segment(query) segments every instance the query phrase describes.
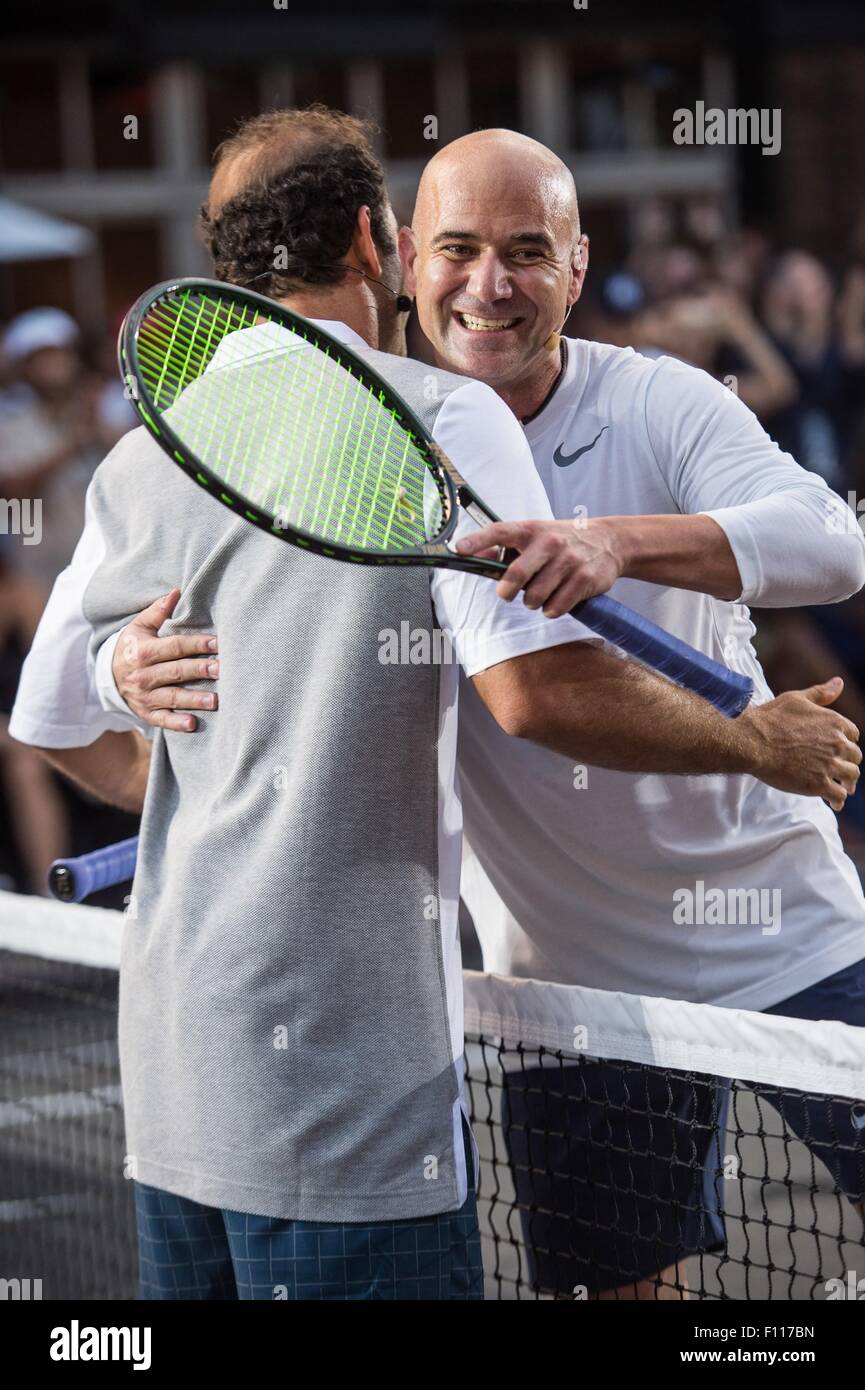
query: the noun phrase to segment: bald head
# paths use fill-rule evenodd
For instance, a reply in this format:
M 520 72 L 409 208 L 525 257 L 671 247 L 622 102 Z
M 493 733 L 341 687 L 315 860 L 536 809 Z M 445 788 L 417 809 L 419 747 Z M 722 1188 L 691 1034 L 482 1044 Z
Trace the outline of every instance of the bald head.
M 572 172 L 553 151 L 534 139 L 508 129 L 488 129 L 466 135 L 445 146 L 426 165 L 419 184 L 413 223 L 415 230 L 420 230 L 446 199 L 450 202 L 471 196 L 472 190 L 490 190 L 527 210 L 543 207 L 548 217 L 577 242 L 580 234 L 577 195 Z
M 472 133 L 450 143 L 430 160 L 420 181 L 411 233 L 403 232 L 401 243 L 409 290 L 415 294 L 420 322 L 441 366 L 479 379 L 494 387 L 515 409 L 516 396 L 543 394 L 560 368 L 559 334 L 570 307 L 579 296 L 588 255 L 588 239 L 581 236 L 576 190 L 570 170 L 551 150 L 530 138 L 510 130 L 495 129 Z

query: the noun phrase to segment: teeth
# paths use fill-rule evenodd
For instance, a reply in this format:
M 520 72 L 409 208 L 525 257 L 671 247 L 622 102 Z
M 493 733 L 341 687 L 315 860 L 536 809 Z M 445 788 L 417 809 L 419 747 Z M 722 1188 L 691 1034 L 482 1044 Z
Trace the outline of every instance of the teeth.
M 510 328 L 517 322 L 517 318 L 505 319 L 486 319 L 460 312 L 460 317 L 464 326 L 473 331 L 492 331 Z

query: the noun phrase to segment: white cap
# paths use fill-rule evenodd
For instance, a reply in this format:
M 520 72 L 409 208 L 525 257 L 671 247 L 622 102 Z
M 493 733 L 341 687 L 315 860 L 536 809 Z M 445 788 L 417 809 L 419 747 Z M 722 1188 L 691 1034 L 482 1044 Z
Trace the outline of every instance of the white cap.
M 80 336 L 78 327 L 74 319 L 64 311 L 49 307 L 39 307 L 27 311 L 14 318 L 3 336 L 3 351 L 10 361 L 19 361 L 44 348 L 68 348 L 77 344 Z

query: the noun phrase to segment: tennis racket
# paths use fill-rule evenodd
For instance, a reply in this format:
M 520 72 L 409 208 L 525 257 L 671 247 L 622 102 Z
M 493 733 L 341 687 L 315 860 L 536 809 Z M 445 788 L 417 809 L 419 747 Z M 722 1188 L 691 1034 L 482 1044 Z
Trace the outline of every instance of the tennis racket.
M 47 885 L 54 896 L 65 902 L 80 902 L 97 891 L 129 880 L 134 876 L 138 845 L 137 836 L 73 858 L 55 860 L 50 866 Z
M 303 550 L 356 565 L 440 566 L 498 580 L 508 562 L 461 555 L 449 547 L 463 510 L 480 525 L 499 519 L 465 481 L 404 400 L 362 357 L 309 321 L 258 294 L 209 280 L 188 279 L 166 282 L 145 293 L 129 311 L 120 333 L 120 371 L 141 419 L 171 460 L 238 517 Z M 746 707 L 752 694 L 752 682 L 704 655 L 606 595 L 582 601 L 571 611 L 586 627 L 735 718 Z

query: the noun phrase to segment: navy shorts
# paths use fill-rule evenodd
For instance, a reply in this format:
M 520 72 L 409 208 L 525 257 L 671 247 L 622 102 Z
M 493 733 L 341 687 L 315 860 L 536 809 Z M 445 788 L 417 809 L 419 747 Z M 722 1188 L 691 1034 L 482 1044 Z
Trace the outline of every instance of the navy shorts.
M 428 1217 L 363 1224 L 332 1223 L 277 1219 L 209 1207 L 155 1188 L 135 1183 L 141 1300 L 483 1300 L 483 1271 L 471 1156 L 471 1144 L 464 1124 L 470 1196 L 458 1211 Z
M 584 1058 L 578 1063 L 527 1068 L 508 1075 L 503 1102 L 503 1123 L 534 1289 L 568 1296 L 578 1284 L 593 1293 L 609 1290 L 651 1277 L 691 1255 L 724 1249 L 723 1148 L 731 1088 L 716 1078 L 677 1079 L 676 1073 L 648 1072 L 639 1066 Z M 856 1203 L 865 1200 L 865 1108 L 862 1103 L 794 1095 L 783 1096 L 783 1115 L 788 1126 L 827 1167 L 839 1190 Z M 764 1012 L 795 1018 L 832 1019 L 865 1027 L 865 959 Z M 759 1097 L 773 1103 L 772 1088 L 748 1087 Z

